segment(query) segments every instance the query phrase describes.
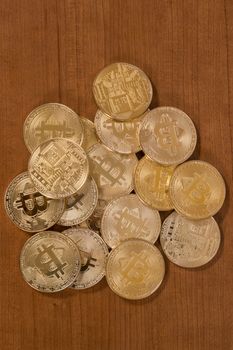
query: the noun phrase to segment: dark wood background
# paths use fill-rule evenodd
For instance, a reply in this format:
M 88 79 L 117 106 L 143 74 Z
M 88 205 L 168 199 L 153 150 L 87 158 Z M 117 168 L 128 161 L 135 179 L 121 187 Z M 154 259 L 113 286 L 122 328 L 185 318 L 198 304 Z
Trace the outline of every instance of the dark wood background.
M 233 350 L 233 236 L 232 227 L 233 205 L 231 199 L 232 192 L 233 90 L 233 0 L 67 0 L 0 0 L 0 114 L 1 170 L 0 183 L 1 196 L 0 239 L 0 311 L 1 331 L 0 350 L 88 350 L 226 350 Z M 24 119 L 34 107 L 46 102 L 61 102 L 71 107 L 80 114 L 93 119 L 96 108 L 92 95 L 92 82 L 97 72 L 105 65 L 115 61 L 125 61 L 141 67 L 151 78 L 155 92 L 153 106 L 162 105 L 177 106 L 191 116 L 197 128 L 199 139 L 195 157 L 211 162 L 222 172 L 227 184 L 227 200 L 217 218 L 222 230 L 222 244 L 218 255 L 210 265 L 197 270 L 186 270 L 166 262 L 167 273 L 165 281 L 157 294 L 143 301 L 135 302 L 124 300 L 113 294 L 104 281 L 92 289 L 80 292 L 70 290 L 54 295 L 43 295 L 28 287 L 21 277 L 18 264 L 21 247 L 29 236 L 15 227 L 6 216 L 3 206 L 3 192 L 13 177 L 26 169 L 29 155 L 24 145 L 22 131 Z

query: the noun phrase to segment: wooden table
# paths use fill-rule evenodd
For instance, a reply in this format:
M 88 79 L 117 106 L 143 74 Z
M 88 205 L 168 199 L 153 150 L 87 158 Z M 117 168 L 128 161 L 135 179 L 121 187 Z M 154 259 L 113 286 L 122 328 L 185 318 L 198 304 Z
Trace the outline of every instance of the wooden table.
M 1 350 L 155 350 L 233 350 L 233 237 L 232 228 L 233 206 L 230 198 L 232 194 L 233 88 L 233 2 L 229 0 L 107 0 L 103 1 L 97 0 L 1 0 L 0 43 L 0 54 L 1 100 L 0 106 L 1 128 L 1 173 L 0 180 L 1 200 L 0 273 L 1 329 L 0 346 Z M 210 162 L 221 171 L 227 183 L 227 198 L 224 206 L 216 217 L 220 225 L 222 233 L 222 244 L 219 252 L 212 264 L 196 270 L 186 270 L 166 262 L 167 275 L 159 293 L 143 301 L 133 302 L 121 299 L 110 290 L 104 280 L 94 288 L 80 292 L 69 290 L 53 295 L 45 295 L 37 292 L 26 285 L 21 276 L 18 263 L 21 247 L 30 235 L 15 227 L 6 216 L 3 206 L 3 195 L 6 187 L 14 176 L 27 169 L 29 154 L 24 144 L 22 131 L 25 117 L 34 107 L 46 102 L 62 102 L 92 120 L 97 109 L 92 96 L 92 82 L 98 71 L 105 65 L 117 61 L 126 61 L 141 67 L 151 78 L 154 88 L 154 98 L 151 107 L 169 105 L 181 108 L 193 119 L 198 131 L 198 145 L 194 157 Z

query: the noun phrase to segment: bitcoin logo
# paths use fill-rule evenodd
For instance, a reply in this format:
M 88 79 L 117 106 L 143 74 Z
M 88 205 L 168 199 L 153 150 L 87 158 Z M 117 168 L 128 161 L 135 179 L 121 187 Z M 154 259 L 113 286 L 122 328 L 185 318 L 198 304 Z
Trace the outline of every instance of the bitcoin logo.
M 106 157 L 105 158 L 95 157 L 92 159 L 95 161 L 93 171 L 97 177 L 97 182 L 98 182 L 100 186 L 102 183 L 101 179 L 103 178 L 106 180 L 113 186 L 116 184 L 121 184 L 121 181 L 124 180 L 123 174 L 124 174 L 125 169 L 123 164 L 116 159 L 110 156 L 106 155 Z
M 58 137 L 69 138 L 73 137 L 75 134 L 74 130 L 67 125 L 67 121 L 64 120 L 62 123 L 57 122 L 57 116 L 53 114 L 45 121 L 41 121 L 39 125 L 35 129 L 35 137 L 39 139 L 41 141 L 40 142 L 46 139 L 47 138 L 54 138 Z
M 83 196 L 84 198 L 84 193 L 79 194 L 68 197 L 70 198 L 67 198 L 66 203 L 66 209 L 70 209 L 75 206 L 78 209 L 80 209 L 84 204 L 82 200 Z
M 146 251 L 142 250 L 141 252 L 137 253 L 133 251 L 130 252 L 129 257 L 120 259 L 119 262 L 120 268 L 119 270 L 122 277 L 126 285 L 133 285 L 143 283 L 147 280 L 150 274 L 150 269 L 148 255 Z
M 147 220 L 146 219 L 142 219 L 140 214 L 140 210 L 137 208 L 134 210 L 129 210 L 129 209 L 125 207 L 122 211 L 120 211 L 115 215 L 116 223 L 117 230 L 124 236 L 128 236 L 132 235 L 137 237 L 138 236 L 143 234 L 144 235 L 148 235 L 149 230 L 148 229 L 146 225 Z
M 211 194 L 211 190 L 208 184 L 205 180 L 205 175 L 201 176 L 200 174 L 194 172 L 194 176 L 189 178 L 185 178 L 181 180 L 184 190 L 185 194 L 189 197 L 191 201 L 197 204 L 205 204 L 208 199 L 209 199 Z
M 96 265 L 97 259 L 96 259 L 90 255 L 92 254 L 90 253 L 79 249 L 81 253 L 82 261 L 81 271 L 83 272 L 90 268 L 91 267 L 95 267 Z
M 135 122 L 123 122 L 125 123 L 118 122 L 118 123 L 111 120 L 107 120 L 103 122 L 103 127 L 110 130 L 111 130 L 112 134 L 118 138 L 122 138 L 126 137 L 127 138 L 131 138 L 135 137 L 135 133 L 138 127 L 139 123 L 139 121 Z

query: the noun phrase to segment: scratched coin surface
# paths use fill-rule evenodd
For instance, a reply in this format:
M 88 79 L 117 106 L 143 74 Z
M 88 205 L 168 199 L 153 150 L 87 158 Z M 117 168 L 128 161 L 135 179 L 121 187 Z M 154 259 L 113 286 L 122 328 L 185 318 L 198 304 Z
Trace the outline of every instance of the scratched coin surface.
M 73 195 L 75 193 L 83 186 L 87 178 L 89 171 L 88 159 L 84 150 L 77 144 L 70 140 L 59 138 L 55 139 L 49 140 L 38 146 L 30 158 L 28 168 L 30 176 L 39 192 L 50 198 L 58 199 Z
M 102 236 L 104 240 L 110 248 L 114 248 L 120 244 L 123 241 L 130 238 L 141 238 L 154 243 L 157 239 L 159 235 L 161 227 L 161 221 L 159 212 L 144 205 L 135 194 L 129 194 L 113 200 L 107 205 L 102 218 L 101 229 Z
M 190 268 L 199 267 L 209 262 L 216 254 L 220 245 L 220 231 L 217 223 L 213 217 L 201 220 L 190 220 L 175 212 L 174 212 L 167 217 L 162 226 L 160 237 L 161 246 L 168 259 L 179 266 Z
M 92 214 L 86 221 L 87 226 L 92 230 L 96 232 L 101 235 L 101 222 L 104 211 L 108 203 L 107 201 L 99 199 L 97 203 L 97 205 L 93 213 Z
M 170 191 L 170 197 L 176 211 L 192 219 L 203 219 L 212 216 L 218 212 L 222 206 L 225 198 L 226 190 L 224 181 L 217 169 L 207 162 L 195 160 L 196 161 L 189 161 L 177 167 L 171 179 L 169 191 Z
M 70 286 L 74 281 L 79 273 L 81 266 L 81 258 L 76 244 L 68 237 L 60 233 L 53 231 L 46 231 L 37 233 L 27 240 L 21 252 L 20 259 L 20 269 L 26 282 L 33 288 L 42 292 L 58 292 Z
M 152 294 L 161 285 L 165 272 L 165 265 L 163 257 L 159 250 L 150 242 L 140 239 L 131 239 L 124 241 L 110 252 L 106 267 L 106 278 L 109 286 L 115 293 L 124 298 L 129 299 L 142 299 Z
M 143 114 L 148 108 L 151 102 L 153 93 L 150 81 L 144 72 L 136 66 L 126 63 L 119 62 L 121 63 L 114 63 L 102 69 L 95 79 L 93 85 L 93 92 L 95 100 L 100 110 L 117 120 L 123 121 L 137 117 Z
M 80 273 L 77 278 L 73 283 L 71 287 L 77 289 L 85 289 L 93 286 L 99 282 L 105 275 L 105 270 L 106 262 L 108 254 L 108 249 L 105 243 L 101 237 L 96 233 L 90 229 L 80 228 L 71 228 L 62 232 L 67 236 L 73 240 L 77 245 L 79 249 L 81 257 L 81 268 Z
M 127 155 L 117 154 L 113 152 L 106 147 L 102 144 L 96 144 L 88 151 L 88 155 L 90 167 L 90 173 L 92 177 L 93 177 L 97 184 L 99 194 L 99 198 L 105 200 L 110 200 L 121 195 L 130 193 L 133 188 L 133 177 L 134 171 L 138 161 L 134 154 Z
M 80 117 L 81 122 L 83 127 L 84 137 L 83 135 L 83 140 L 81 145 L 83 149 L 87 152 L 90 147 L 91 149 L 91 146 L 99 142 L 98 136 L 97 136 L 94 124 L 92 121 L 84 117 Z
M 24 140 L 26 145 L 28 149 L 31 153 L 41 144 L 47 140 L 59 137 L 60 138 L 66 138 L 71 140 L 81 145 L 83 138 L 83 127 L 80 121 L 79 117 L 73 110 L 66 106 L 62 104 L 56 103 L 47 103 L 36 108 L 29 114 L 25 121 L 24 126 Z
M 54 225 L 60 218 L 64 210 L 64 199 L 56 200 L 43 196 L 35 187 L 29 176 L 28 172 L 24 172 L 14 178 L 6 190 L 4 203 L 6 211 L 13 223 L 23 230 L 29 232 L 36 232 L 45 230 Z
M 145 156 L 139 162 L 136 168 L 134 182 L 135 187 L 135 191 L 141 200 L 146 204 L 157 210 L 162 211 L 167 211 L 172 209 L 173 205 L 170 198 L 169 191 L 169 186 L 171 177 L 175 169 L 175 166 L 164 166 L 157 163 L 151 160 Z
M 146 155 L 156 162 L 166 165 L 172 165 L 182 163 L 190 157 L 195 148 L 197 140 L 197 136 L 195 127 L 191 119 L 182 111 L 173 107 L 158 107 L 147 113 L 141 125 L 139 137 L 142 148 Z
M 66 226 L 71 226 L 79 224 L 87 219 L 93 212 L 97 204 L 98 198 L 98 190 L 95 182 L 90 176 L 87 180 L 84 186 L 75 194 L 65 199 L 66 208 L 63 214 L 58 222 L 59 225 Z
M 112 150 L 120 153 L 125 154 L 135 153 L 141 150 L 141 147 L 139 141 L 139 130 L 144 114 L 141 116 L 132 120 L 129 120 L 124 122 L 116 121 L 100 110 L 98 110 L 95 116 L 94 122 L 96 129 L 96 131 L 100 139 L 106 146 Z

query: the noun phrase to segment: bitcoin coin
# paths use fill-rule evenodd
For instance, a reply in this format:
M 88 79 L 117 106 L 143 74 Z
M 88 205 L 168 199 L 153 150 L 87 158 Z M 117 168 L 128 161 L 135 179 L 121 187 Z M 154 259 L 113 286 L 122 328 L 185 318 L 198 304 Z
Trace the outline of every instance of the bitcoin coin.
M 134 180 L 135 188 L 136 193 L 143 202 L 151 207 L 160 211 L 167 211 L 173 208 L 169 193 L 169 186 L 171 177 L 175 169 L 175 166 L 164 166 L 157 163 L 151 160 L 145 156 L 139 162 L 136 168 Z
M 137 67 L 127 63 L 123 63 L 114 63 L 104 68 L 96 77 L 93 84 L 93 92 L 95 100 L 100 110 L 117 120 L 123 121 L 137 117 L 143 114 L 148 108 L 151 102 L 153 93 L 150 81 L 144 72 Z
M 130 239 L 123 242 L 110 252 L 106 267 L 106 278 L 109 286 L 115 293 L 124 298 L 129 299 L 142 299 L 152 294 L 161 285 L 165 272 L 165 265 L 163 257 L 159 250 L 150 242 L 140 239 Z
M 49 140 L 38 146 L 30 158 L 28 168 L 30 176 L 39 192 L 50 198 L 58 199 L 73 195 L 75 193 L 83 186 L 87 178 L 89 170 L 88 160 L 85 152 L 79 145 L 67 139 L 57 138 L 58 139 Z
M 112 150 L 120 153 L 125 154 L 135 153 L 141 150 L 141 147 L 139 141 L 139 130 L 144 114 L 141 116 L 132 120 L 127 121 L 123 122 L 116 121 L 104 113 L 102 111 L 98 110 L 95 116 L 94 125 L 95 123 L 96 131 L 100 139 L 106 146 Z
M 105 274 L 105 269 L 106 261 L 108 254 L 108 249 L 105 243 L 99 235 L 93 231 L 83 228 L 71 228 L 62 232 L 67 236 L 73 240 L 77 245 L 79 249 L 81 257 L 81 268 L 80 273 L 77 278 L 74 282 L 71 287 L 77 289 L 85 289 L 93 286 L 99 282 L 103 278 Z
M 199 267 L 209 262 L 217 253 L 220 243 L 220 231 L 218 225 L 213 217 L 201 220 L 191 220 L 186 218 L 175 212 L 174 212 L 167 217 L 163 224 L 160 236 L 160 241 L 164 252 L 170 261 L 182 267 L 190 268 Z
M 107 201 L 101 200 L 99 199 L 97 203 L 97 205 L 93 213 L 86 221 L 87 226 L 92 230 L 96 232 L 101 235 L 101 222 L 103 214 L 104 211 L 108 203 Z
M 66 208 L 58 223 L 63 226 L 71 226 L 79 224 L 87 219 L 93 212 L 97 204 L 98 198 L 98 192 L 97 187 L 95 182 L 92 178 L 88 178 L 84 186 L 75 194 L 71 196 L 66 198 Z
M 81 266 L 81 258 L 77 246 L 71 239 L 60 233 L 52 231 L 46 231 L 37 233 L 27 240 L 21 252 L 20 259 L 20 267 L 24 280 L 33 288 L 42 292 L 58 292 L 70 286 L 74 281 L 79 273 Z
M 135 194 L 129 194 L 113 200 L 107 205 L 102 218 L 101 229 L 102 236 L 104 240 L 110 248 L 114 248 L 120 244 L 123 241 L 130 238 L 141 238 L 154 243 L 157 239 L 159 235 L 161 227 L 161 221 L 159 212 L 144 205 Z
M 35 187 L 29 176 L 28 171 L 20 174 L 11 182 L 6 191 L 4 202 L 6 211 L 13 223 L 23 230 L 29 232 L 36 232 L 45 230 L 54 225 L 60 218 L 64 210 L 64 200 L 56 200 L 43 196 Z
M 158 163 L 166 165 L 173 165 L 181 163 L 188 159 L 194 151 L 197 140 L 197 136 L 195 127 L 191 119 L 182 111 L 173 107 L 160 107 L 154 109 L 147 113 L 141 125 L 139 137 L 142 148 L 146 155 Z
M 124 194 L 127 194 L 131 192 L 133 188 L 133 174 L 138 161 L 134 154 L 127 155 L 117 154 L 113 152 L 103 145 L 101 144 L 97 144 L 92 146 L 88 153 L 90 168 L 90 173 L 92 177 L 93 177 L 97 184 L 99 194 L 99 198 L 107 201 Z
M 24 126 L 24 140 L 26 145 L 28 149 L 31 153 L 41 144 L 46 141 L 55 138 L 66 138 L 71 140 L 76 143 L 81 144 L 83 137 L 83 128 L 78 115 L 72 110 L 68 107 L 64 105 L 57 103 L 47 103 L 36 108 L 29 114 L 25 121 Z
M 207 162 L 195 160 L 196 161 L 189 161 L 177 167 L 171 179 L 169 191 L 171 200 L 176 211 L 191 219 L 203 219 L 212 216 L 218 212 L 222 206 L 225 198 L 226 189 L 224 181 L 218 170 Z
M 91 146 L 99 142 L 96 132 L 94 124 L 92 121 L 84 117 L 80 117 L 81 122 L 83 127 L 84 135 L 83 139 L 82 144 L 83 149 L 87 152 L 90 147 L 91 149 Z

